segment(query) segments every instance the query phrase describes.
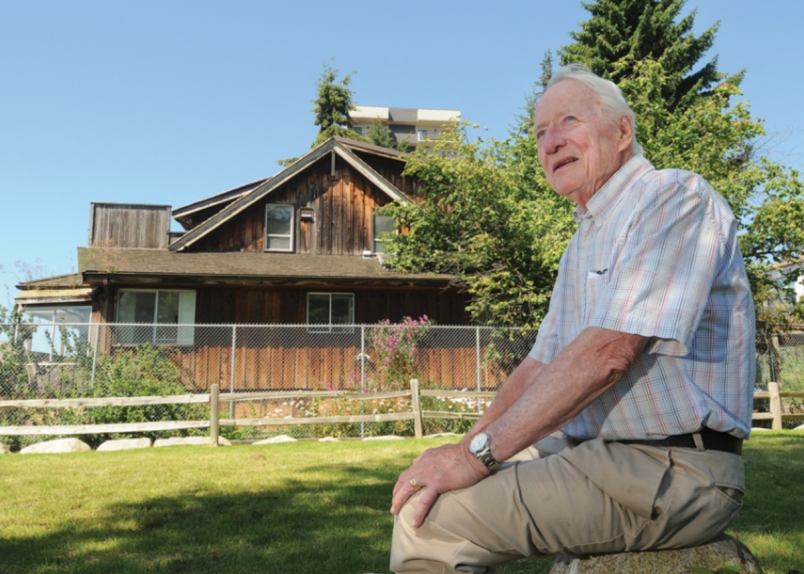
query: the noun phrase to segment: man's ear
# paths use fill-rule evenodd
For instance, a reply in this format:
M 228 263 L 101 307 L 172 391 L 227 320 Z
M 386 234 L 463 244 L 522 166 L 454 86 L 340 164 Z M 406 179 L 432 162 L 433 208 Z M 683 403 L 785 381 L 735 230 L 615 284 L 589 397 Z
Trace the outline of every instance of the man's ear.
M 623 115 L 619 121 L 619 132 L 618 151 L 622 152 L 630 149 L 630 148 L 635 137 L 634 122 L 632 117 L 628 115 Z

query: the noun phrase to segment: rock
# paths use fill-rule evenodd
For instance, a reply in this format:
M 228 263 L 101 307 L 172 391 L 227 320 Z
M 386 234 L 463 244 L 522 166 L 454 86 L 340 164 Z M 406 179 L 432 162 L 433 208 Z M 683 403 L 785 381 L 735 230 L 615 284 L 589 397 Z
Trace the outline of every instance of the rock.
M 97 451 L 114 451 L 134 449 L 150 448 L 152 443 L 151 439 L 146 437 L 140 438 L 120 439 L 112 440 L 108 440 L 101 444 L 97 449 Z
M 433 438 L 452 437 L 463 436 L 456 433 L 450 432 L 444 432 L 440 433 L 437 433 L 424 436 L 423 438 L 429 439 Z
M 253 445 L 257 445 L 274 444 L 290 442 L 296 442 L 296 439 L 287 435 L 279 435 L 274 437 L 254 442 Z
M 674 550 L 618 553 L 579 558 L 560 556 L 555 559 L 549 574 L 688 574 L 691 568 L 702 568 L 714 571 L 723 566 L 740 566 L 742 574 L 762 574 L 760 566 L 747 547 L 733 537 L 725 535 L 698 547 Z
M 57 439 L 34 444 L 20 450 L 20 454 L 64 453 L 90 451 L 91 449 L 86 443 L 76 438 L 65 438 L 61 439 Z
M 10 454 L 11 450 L 9 446 L 4 443 L 0 443 L 0 455 L 5 454 Z
M 328 436 L 326 437 L 320 438 L 318 442 L 340 442 L 340 439 L 333 437 Z
M 366 441 L 389 440 L 404 440 L 404 438 L 399 436 L 393 435 L 385 435 L 381 436 L 374 436 L 366 437 L 362 440 Z
M 188 445 L 201 446 L 210 446 L 210 438 L 202 436 L 195 436 L 193 437 L 176 437 L 164 439 L 156 439 L 153 444 L 154 448 L 174 446 L 184 446 Z M 218 444 L 220 446 L 231 446 L 231 442 L 223 437 L 219 437 Z

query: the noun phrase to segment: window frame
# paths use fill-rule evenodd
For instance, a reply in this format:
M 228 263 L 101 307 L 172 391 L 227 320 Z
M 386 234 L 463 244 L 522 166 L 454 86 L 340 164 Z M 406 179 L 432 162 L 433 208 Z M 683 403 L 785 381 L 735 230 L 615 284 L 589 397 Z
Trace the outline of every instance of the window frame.
M 324 334 L 339 333 L 353 333 L 355 330 L 355 294 L 351 292 L 308 292 L 306 296 L 306 315 L 305 319 L 308 333 L 320 333 Z M 323 296 L 325 295 L 329 297 L 329 301 L 328 305 L 329 311 L 329 322 L 325 324 L 323 323 L 310 323 L 310 308 L 311 296 Z M 346 323 L 332 323 L 332 300 L 333 296 L 340 296 L 349 298 L 349 321 Z
M 286 253 L 294 251 L 295 231 L 295 219 L 296 209 L 293 204 L 285 203 L 267 203 L 265 208 L 264 225 L 264 252 L 281 252 Z M 290 234 L 281 234 L 269 233 L 269 211 L 272 207 L 275 208 L 281 207 L 290 209 Z M 289 241 L 289 247 L 286 249 L 273 248 L 269 247 L 269 237 L 280 238 L 287 238 Z
M 385 253 L 384 249 L 377 250 L 378 244 L 380 247 L 388 240 L 380 240 L 377 228 L 377 218 L 387 218 L 390 222 L 392 226 L 392 233 L 398 233 L 396 226 L 396 221 L 390 216 L 378 214 L 375 209 L 372 215 L 372 241 L 371 250 L 373 254 Z M 379 231 L 382 233 L 388 230 L 384 231 Z

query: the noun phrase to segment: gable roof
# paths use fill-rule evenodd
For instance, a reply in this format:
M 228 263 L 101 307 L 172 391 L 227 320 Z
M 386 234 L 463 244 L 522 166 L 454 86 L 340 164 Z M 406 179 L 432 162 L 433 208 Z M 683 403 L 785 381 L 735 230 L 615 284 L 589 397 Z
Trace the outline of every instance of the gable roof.
M 300 158 L 275 176 L 267 179 L 202 223 L 186 233 L 169 247 L 170 251 L 182 251 L 252 205 L 257 202 L 328 154 L 333 154 L 342 158 L 392 199 L 406 203 L 412 200 L 354 153 L 355 150 L 404 161 L 404 154 L 393 150 L 341 137 L 333 137 Z
M 270 177 L 257 180 L 197 201 L 191 203 L 177 208 L 172 211 L 172 217 L 188 230 L 191 226 L 190 223 L 192 214 L 196 213 L 214 206 L 232 202 L 246 195 L 265 182 L 270 179 Z

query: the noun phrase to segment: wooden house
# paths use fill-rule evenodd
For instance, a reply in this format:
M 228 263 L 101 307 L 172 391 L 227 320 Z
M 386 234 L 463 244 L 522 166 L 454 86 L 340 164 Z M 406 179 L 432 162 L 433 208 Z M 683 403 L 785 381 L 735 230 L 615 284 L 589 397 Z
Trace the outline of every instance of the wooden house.
M 405 164 L 404 153 L 342 138 L 332 138 L 272 177 L 253 182 L 173 210 L 168 206 L 92 203 L 89 246 L 78 249 L 78 275 L 24 283 L 16 301 L 30 311 L 54 306 L 47 296 L 60 290 L 73 295 L 72 307 L 91 308 L 91 323 L 124 324 L 98 342 L 106 348 L 146 343 L 171 345 L 182 352 L 179 360 L 199 387 L 225 380 L 227 355 L 234 347 L 229 329 L 204 328 L 213 325 L 305 325 L 281 345 L 295 348 L 292 369 L 277 342 L 267 343 L 254 334 L 252 365 L 244 364 L 241 388 L 262 388 L 272 369 L 284 370 L 287 387 L 298 387 L 301 381 L 334 380 L 337 366 L 323 366 L 315 353 L 334 344 L 327 337 L 354 333 L 352 326 L 426 315 L 440 325 L 466 325 L 471 321 L 466 311 L 469 296 L 452 287 L 452 276 L 423 273 L 402 273 L 384 265 L 381 232 L 394 230 L 394 223 L 376 210 L 390 202 L 415 202 L 418 182 L 402 174 Z M 359 338 L 338 353 L 352 362 L 361 351 Z M 179 234 L 169 232 L 171 215 L 185 230 Z M 157 322 L 161 327 L 136 327 Z

